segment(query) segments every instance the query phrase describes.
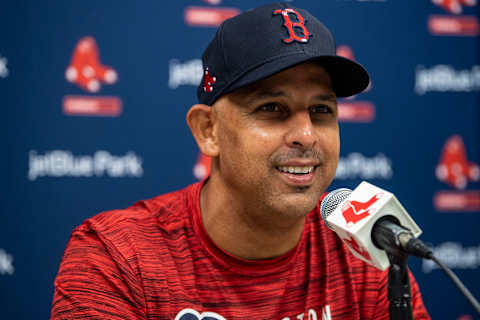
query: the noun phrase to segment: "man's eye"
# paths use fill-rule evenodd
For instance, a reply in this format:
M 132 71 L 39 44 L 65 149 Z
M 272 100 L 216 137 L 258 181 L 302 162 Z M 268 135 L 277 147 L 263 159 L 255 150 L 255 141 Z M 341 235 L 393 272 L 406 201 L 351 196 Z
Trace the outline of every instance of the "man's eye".
M 278 104 L 272 103 L 268 103 L 263 105 L 258 108 L 259 111 L 270 112 L 280 112 L 281 110 L 280 106 Z
M 320 105 L 318 106 L 312 107 L 310 112 L 316 114 L 332 113 L 332 109 L 328 106 L 324 105 Z

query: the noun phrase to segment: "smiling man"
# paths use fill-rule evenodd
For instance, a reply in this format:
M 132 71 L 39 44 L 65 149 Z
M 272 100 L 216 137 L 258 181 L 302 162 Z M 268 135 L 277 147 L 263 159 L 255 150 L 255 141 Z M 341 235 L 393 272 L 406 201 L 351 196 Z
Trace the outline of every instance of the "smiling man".
M 335 41 L 325 26 L 307 12 L 284 3 L 274 3 L 246 12 L 223 23 L 203 55 L 204 77 L 197 91 L 199 102 L 188 111 L 187 122 L 201 151 L 212 158 L 211 175 L 205 180 L 178 191 L 141 202 L 127 209 L 102 213 L 88 220 L 74 231 L 65 252 L 56 281 L 52 319 L 71 319 L 75 318 L 208 320 L 237 319 L 388 319 L 387 274 L 376 269 L 353 257 L 335 234 L 324 226 L 320 218 L 319 201 L 334 177 L 339 155 L 339 136 L 337 98 L 359 93 L 367 87 L 370 79 L 363 67 L 352 61 L 335 55 Z M 415 319 L 429 319 L 415 281 L 412 276 L 412 302 Z
M 203 221 L 210 237 L 225 250 L 238 257 L 249 259 L 262 259 L 275 257 L 286 253 L 298 244 L 303 228 L 305 215 L 313 209 L 334 177 L 339 155 L 339 134 L 336 97 L 327 72 L 315 62 L 304 62 L 221 96 L 212 106 L 194 105 L 186 118 L 202 152 L 212 158 L 212 174 L 201 193 L 201 205 Z

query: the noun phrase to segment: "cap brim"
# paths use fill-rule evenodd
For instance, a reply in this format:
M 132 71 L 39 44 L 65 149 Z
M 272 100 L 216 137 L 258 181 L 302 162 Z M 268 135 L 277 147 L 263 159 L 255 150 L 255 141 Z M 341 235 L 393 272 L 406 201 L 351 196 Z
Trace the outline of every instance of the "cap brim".
M 274 74 L 303 62 L 309 61 L 313 61 L 317 62 L 326 70 L 330 77 L 332 82 L 332 89 L 338 97 L 348 97 L 360 93 L 368 87 L 370 79 L 366 70 L 359 64 L 346 58 L 338 56 L 325 56 L 307 55 L 303 53 L 275 58 L 277 59 L 272 60 L 245 72 L 232 81 L 233 86 L 227 87 L 222 93 L 230 92 L 236 89 L 263 79 L 268 77 Z
M 332 86 L 334 91 L 338 97 L 348 97 L 360 93 L 366 89 L 371 81 L 368 73 L 364 67 L 358 63 L 349 59 L 339 56 L 323 56 L 315 59 L 322 65 L 329 74 L 332 81 Z

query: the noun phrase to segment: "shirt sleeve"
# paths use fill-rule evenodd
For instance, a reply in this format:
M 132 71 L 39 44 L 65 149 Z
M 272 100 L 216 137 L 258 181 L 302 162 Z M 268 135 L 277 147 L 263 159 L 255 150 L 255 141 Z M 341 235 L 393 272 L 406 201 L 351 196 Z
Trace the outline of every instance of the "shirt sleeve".
M 389 311 L 388 288 L 388 269 L 381 273 L 379 284 L 378 293 L 377 303 L 374 315 L 372 319 L 382 319 L 389 320 Z M 413 275 L 409 269 L 410 282 L 412 301 L 411 300 L 413 315 L 414 320 L 431 320 L 431 319 L 424 305 L 418 285 Z
M 146 319 L 146 304 L 142 286 L 126 259 L 113 244 L 100 234 L 92 229 L 87 223 L 74 230 L 64 253 L 58 273 L 54 283 L 54 295 L 51 316 L 51 320 L 66 319 Z

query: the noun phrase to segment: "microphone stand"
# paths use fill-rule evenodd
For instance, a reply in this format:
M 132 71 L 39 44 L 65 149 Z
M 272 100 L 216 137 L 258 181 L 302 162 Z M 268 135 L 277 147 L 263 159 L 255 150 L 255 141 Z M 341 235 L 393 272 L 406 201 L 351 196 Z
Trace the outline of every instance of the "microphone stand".
M 388 298 L 390 303 L 389 308 L 389 320 L 413 320 L 413 315 L 411 303 L 411 293 L 409 277 L 407 265 L 408 255 L 400 253 L 395 254 L 387 253 L 390 262 L 390 266 L 388 276 Z

